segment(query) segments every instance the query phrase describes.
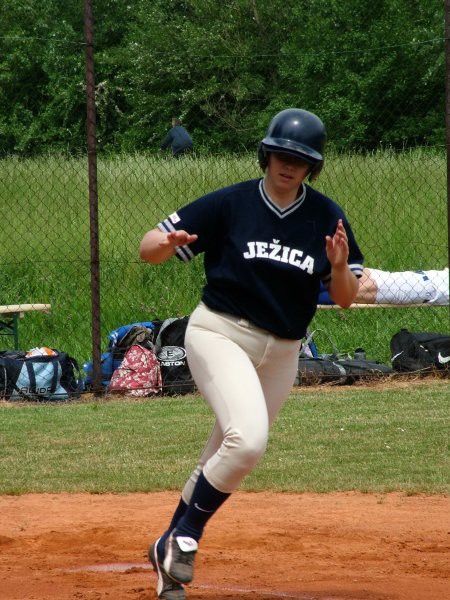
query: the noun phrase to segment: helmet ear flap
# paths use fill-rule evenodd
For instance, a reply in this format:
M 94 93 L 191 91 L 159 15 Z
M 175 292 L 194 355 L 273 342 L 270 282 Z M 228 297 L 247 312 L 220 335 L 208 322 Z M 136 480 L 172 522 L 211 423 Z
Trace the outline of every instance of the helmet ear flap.
M 261 141 L 259 145 L 258 150 L 258 160 L 260 167 L 264 172 L 268 165 L 268 160 L 267 151 L 266 151 L 264 146 Z
M 323 167 L 324 161 L 322 160 L 323 161 L 318 161 L 316 164 L 311 167 L 310 173 L 308 179 L 311 182 L 317 180 L 321 171 Z

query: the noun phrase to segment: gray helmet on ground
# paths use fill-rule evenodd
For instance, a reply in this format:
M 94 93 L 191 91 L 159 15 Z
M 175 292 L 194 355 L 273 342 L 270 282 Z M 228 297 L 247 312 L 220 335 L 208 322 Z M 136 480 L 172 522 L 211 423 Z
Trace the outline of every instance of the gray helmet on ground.
M 311 164 L 310 180 L 317 178 L 323 166 L 324 160 L 324 149 L 326 138 L 326 131 L 323 122 L 314 114 L 302 109 L 291 108 L 282 111 L 275 115 L 269 124 L 266 135 L 259 145 L 258 156 L 260 165 L 263 170 L 267 167 L 268 161 L 267 154 L 271 152 L 284 153 L 296 156 Z

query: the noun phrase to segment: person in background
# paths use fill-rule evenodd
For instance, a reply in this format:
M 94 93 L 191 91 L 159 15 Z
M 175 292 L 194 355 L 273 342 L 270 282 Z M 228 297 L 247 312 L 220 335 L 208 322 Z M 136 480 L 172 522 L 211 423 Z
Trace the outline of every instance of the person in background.
M 428 304 L 444 306 L 449 305 L 449 267 L 439 270 L 426 270 L 391 272 L 365 267 L 362 276 L 359 281 L 359 289 L 355 299 L 355 304 Z M 335 304 L 325 287 L 321 286 L 318 304 Z
M 180 120 L 177 118 L 172 118 L 172 126 L 165 137 L 160 146 L 160 150 L 163 150 L 170 146 L 174 157 L 178 158 L 192 151 L 193 147 L 193 140 L 185 128 L 181 124 Z
M 206 279 L 201 301 L 190 317 L 185 336 L 185 345 L 189 366 L 198 389 L 215 414 L 215 425 L 197 464 L 186 483 L 167 529 L 149 548 L 149 558 L 158 577 L 157 594 L 161 600 L 182 600 L 186 598 L 184 585 L 192 581 L 195 559 L 206 524 L 264 455 L 271 426 L 292 389 L 297 374 L 300 343 L 316 311 L 319 285 L 322 280 L 341 307 L 349 307 L 356 297 L 363 258 L 346 217 L 340 206 L 304 181 L 317 179 L 323 165 L 326 130 L 317 115 L 301 109 L 287 109 L 274 116 L 257 153 L 264 176 L 225 187 L 194 200 L 163 219 L 143 237 L 140 247 L 140 259 L 153 264 L 162 263 L 174 256 L 186 263 L 203 253 Z

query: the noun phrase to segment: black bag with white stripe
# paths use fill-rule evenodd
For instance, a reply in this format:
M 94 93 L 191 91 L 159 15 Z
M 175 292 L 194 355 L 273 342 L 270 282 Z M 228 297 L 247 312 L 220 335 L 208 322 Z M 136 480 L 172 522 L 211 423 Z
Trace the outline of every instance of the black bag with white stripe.
M 450 335 L 430 332 L 420 332 L 416 333 L 410 332 L 406 329 L 402 329 L 392 337 L 390 345 L 391 351 L 391 359 L 393 370 L 400 372 L 423 372 L 425 373 L 437 370 L 450 373 Z

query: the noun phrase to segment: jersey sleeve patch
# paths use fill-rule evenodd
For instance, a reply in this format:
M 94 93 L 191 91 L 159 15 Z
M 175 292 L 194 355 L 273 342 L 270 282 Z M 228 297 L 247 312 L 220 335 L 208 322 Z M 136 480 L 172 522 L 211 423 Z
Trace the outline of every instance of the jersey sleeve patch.
M 177 224 L 181 220 L 177 212 L 173 212 L 168 218 L 173 224 Z

